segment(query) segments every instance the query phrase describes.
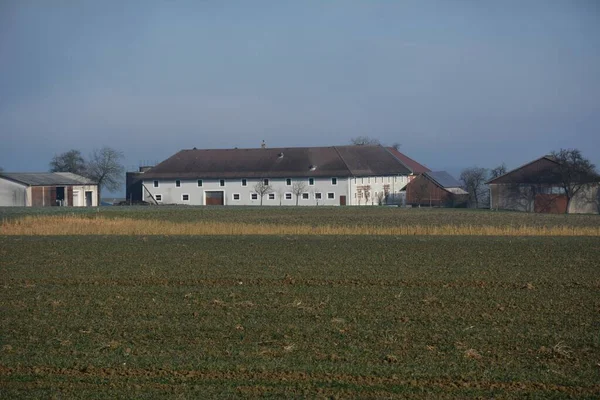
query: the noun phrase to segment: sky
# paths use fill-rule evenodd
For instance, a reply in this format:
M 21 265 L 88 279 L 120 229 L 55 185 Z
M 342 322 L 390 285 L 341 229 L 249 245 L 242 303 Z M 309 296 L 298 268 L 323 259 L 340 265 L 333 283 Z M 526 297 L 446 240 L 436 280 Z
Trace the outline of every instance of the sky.
M 0 0 L 0 167 L 11 172 L 46 171 L 53 155 L 77 148 L 86 156 L 94 149 L 107 145 L 123 152 L 126 169 L 161 161 L 183 148 L 259 147 L 263 139 L 269 147 L 344 145 L 359 134 L 374 137 L 387 144 L 400 143 L 402 152 L 433 169 L 447 169 L 456 176 L 462 167 L 477 166 L 491 168 L 503 162 L 511 169 L 559 148 L 578 148 L 598 166 L 600 159 L 600 2 L 595 0 L 453 1 L 340 1 L 102 0 Z

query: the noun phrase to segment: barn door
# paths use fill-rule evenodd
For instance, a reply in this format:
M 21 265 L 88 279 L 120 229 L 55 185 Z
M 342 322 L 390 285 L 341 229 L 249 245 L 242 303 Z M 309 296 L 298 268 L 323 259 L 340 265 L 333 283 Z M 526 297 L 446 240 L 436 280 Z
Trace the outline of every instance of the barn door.
M 224 205 L 224 193 L 221 191 L 206 191 L 205 193 L 206 201 L 206 205 Z

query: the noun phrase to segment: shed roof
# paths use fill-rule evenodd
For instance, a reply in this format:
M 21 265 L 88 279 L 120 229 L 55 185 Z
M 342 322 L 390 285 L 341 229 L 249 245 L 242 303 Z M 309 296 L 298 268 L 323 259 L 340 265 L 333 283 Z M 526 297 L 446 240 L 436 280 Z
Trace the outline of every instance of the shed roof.
M 534 160 L 508 172 L 487 182 L 489 184 L 533 184 L 556 185 L 562 181 L 562 176 L 565 172 L 561 170 L 560 163 L 552 155 L 546 155 Z M 600 182 L 600 176 L 593 172 L 570 172 L 573 182 L 584 183 Z
M 441 187 L 445 189 L 452 188 L 460 188 L 461 186 L 460 182 L 453 177 L 446 171 L 431 171 L 429 172 L 423 173 Z
M 150 179 L 155 178 L 206 178 L 303 177 L 335 176 L 339 177 L 356 176 L 401 175 L 410 174 L 410 170 L 381 146 L 333 146 L 331 147 L 298 147 L 276 148 L 228 149 L 201 149 L 182 150 L 144 173 L 144 178 Z
M 67 185 L 65 186 L 74 185 L 93 185 L 97 184 L 85 177 L 76 174 L 65 172 L 58 172 L 52 173 L 48 172 L 34 173 L 7 173 L 0 173 L 0 177 L 4 178 L 30 186 L 44 186 Z

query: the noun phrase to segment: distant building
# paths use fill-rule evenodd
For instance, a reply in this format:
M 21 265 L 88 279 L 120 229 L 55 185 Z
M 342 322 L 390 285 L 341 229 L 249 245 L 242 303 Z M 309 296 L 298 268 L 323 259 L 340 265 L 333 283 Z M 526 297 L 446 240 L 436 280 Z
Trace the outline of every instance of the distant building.
M 424 173 L 412 180 L 406 187 L 406 204 L 414 206 L 453 207 L 465 206 L 467 201 L 468 194 L 465 190 L 461 188 L 461 184 L 453 177 L 445 171 L 438 171 L 434 172 L 430 171 Z
M 86 178 L 72 173 L 12 173 L 2 172 L 0 176 L 0 206 L 29 206 L 38 207 L 61 206 L 97 206 L 98 185 Z
M 365 146 L 267 148 L 239 149 L 183 150 L 148 170 L 127 174 L 128 199 L 162 204 L 217 205 L 261 205 L 261 196 L 255 189 L 259 182 L 273 189 L 262 197 L 262 205 L 361 205 L 398 204 L 401 200 L 401 191 L 416 172 L 427 168 L 389 147 Z M 304 187 L 298 197 L 293 191 L 299 185 Z
M 508 210 L 545 213 L 565 213 L 567 209 L 567 198 L 560 184 L 560 173 L 557 169 L 558 163 L 554 157 L 547 155 L 534 160 L 503 175 L 493 179 L 488 182 L 490 190 L 490 208 Z M 573 197 L 568 213 L 599 213 L 599 190 L 600 178 L 596 175 L 581 177 L 586 186 Z

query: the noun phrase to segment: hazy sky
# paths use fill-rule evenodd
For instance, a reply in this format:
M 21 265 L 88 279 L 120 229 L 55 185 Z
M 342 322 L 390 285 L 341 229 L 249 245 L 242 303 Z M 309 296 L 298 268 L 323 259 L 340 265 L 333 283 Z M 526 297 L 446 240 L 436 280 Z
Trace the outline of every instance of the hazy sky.
M 387 143 L 400 142 L 404 153 L 435 169 L 455 169 L 473 165 L 492 167 L 504 161 L 510 169 L 560 147 L 578 147 L 598 165 L 600 161 L 600 1 L 557 0 L 527 1 L 279 1 L 121 0 L 115 1 L 53 0 L 0 0 L 0 166 L 7 171 L 45 171 L 53 155 L 75 147 L 87 155 L 93 148 L 108 145 L 124 151 L 128 168 L 144 161 L 162 160 L 183 148 L 258 147 L 263 138 L 269 147 L 339 145 L 358 135 L 374 136 Z

